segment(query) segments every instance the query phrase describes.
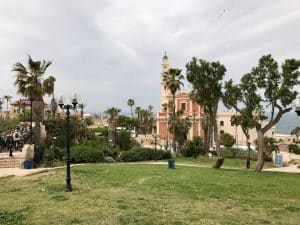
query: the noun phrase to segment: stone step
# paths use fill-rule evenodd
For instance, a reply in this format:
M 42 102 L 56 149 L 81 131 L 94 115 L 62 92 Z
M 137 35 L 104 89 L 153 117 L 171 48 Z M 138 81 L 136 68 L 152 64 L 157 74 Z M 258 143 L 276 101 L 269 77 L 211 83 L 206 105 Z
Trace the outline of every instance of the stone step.
M 21 168 L 23 164 L 24 160 L 19 158 L 15 158 L 11 157 L 12 158 L 1 158 L 0 161 L 0 168 L 17 168 L 15 167 Z

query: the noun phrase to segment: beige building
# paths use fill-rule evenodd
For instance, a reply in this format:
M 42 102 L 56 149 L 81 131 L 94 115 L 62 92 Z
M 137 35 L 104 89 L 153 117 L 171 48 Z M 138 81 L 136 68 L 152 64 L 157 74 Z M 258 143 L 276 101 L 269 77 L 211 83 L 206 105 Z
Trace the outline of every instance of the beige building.
M 241 126 L 237 126 L 231 125 L 231 117 L 237 113 L 233 112 L 218 112 L 217 115 L 217 120 L 219 132 L 219 134 L 225 133 L 229 133 L 230 134 L 235 138 L 237 145 L 238 146 L 246 146 L 246 138 L 241 128 Z M 257 138 L 256 128 L 250 130 L 250 141 L 251 145 L 255 146 L 255 141 Z M 274 138 L 275 131 L 275 127 L 272 127 L 265 135 L 265 136 Z M 262 126 L 263 126 L 268 123 L 266 121 L 262 121 Z

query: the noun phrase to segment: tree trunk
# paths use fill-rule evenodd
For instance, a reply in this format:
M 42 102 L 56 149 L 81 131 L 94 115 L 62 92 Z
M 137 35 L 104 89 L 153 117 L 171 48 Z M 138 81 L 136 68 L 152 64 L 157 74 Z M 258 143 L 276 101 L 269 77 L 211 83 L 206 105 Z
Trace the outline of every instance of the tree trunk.
M 176 123 L 175 118 L 176 120 L 175 115 L 175 94 L 173 94 L 173 133 L 172 131 L 173 135 L 173 140 L 172 144 L 173 150 L 176 156 L 176 143 L 175 136 L 176 138 L 175 131 L 175 121 Z
M 33 101 L 32 105 L 33 111 L 33 116 L 35 124 L 34 135 L 34 144 L 36 145 L 40 145 L 41 143 L 41 132 L 40 123 L 42 118 L 43 102 L 44 101 L 35 100 L 37 101 Z
M 213 127 L 214 134 L 214 138 L 216 149 L 217 156 L 217 160 L 214 166 L 213 167 L 213 168 L 217 168 L 217 169 L 221 168 L 222 165 L 224 161 L 224 158 L 222 158 L 221 153 L 219 139 L 218 129 L 217 124 L 216 116 L 216 112 L 212 112 L 211 119 Z
M 264 165 L 265 155 L 266 147 L 264 141 L 264 134 L 260 128 L 256 128 L 257 130 L 257 136 L 258 152 L 258 157 L 257 164 L 255 170 L 257 172 L 261 172 L 262 169 Z
M 250 139 L 249 135 L 246 135 L 246 143 L 248 151 L 247 159 L 246 164 L 246 168 L 249 169 L 250 169 L 250 156 L 251 148 L 251 144 L 249 140 Z

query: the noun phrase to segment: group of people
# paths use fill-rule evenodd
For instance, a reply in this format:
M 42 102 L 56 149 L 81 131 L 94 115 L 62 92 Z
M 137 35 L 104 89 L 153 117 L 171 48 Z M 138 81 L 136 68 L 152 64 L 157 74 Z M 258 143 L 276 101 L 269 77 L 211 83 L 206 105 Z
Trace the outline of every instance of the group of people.
M 0 134 L 0 152 L 7 151 L 9 151 L 9 156 L 12 157 L 13 157 L 13 150 L 17 150 L 15 151 L 21 150 L 23 143 L 23 133 L 27 130 L 25 126 L 20 125 L 16 127 L 16 129 L 11 131 Z

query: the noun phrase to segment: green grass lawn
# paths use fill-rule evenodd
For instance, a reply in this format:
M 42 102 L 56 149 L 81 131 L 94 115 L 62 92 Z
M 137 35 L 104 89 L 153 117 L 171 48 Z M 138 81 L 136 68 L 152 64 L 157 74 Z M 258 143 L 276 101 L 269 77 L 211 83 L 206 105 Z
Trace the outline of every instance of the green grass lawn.
M 0 178 L 0 225 L 13 225 L 28 224 L 32 225 L 95 224 L 179 224 L 277 224 L 299 224 L 300 206 L 300 174 L 274 173 L 270 172 L 256 173 L 252 171 L 242 170 L 201 168 L 197 167 L 177 166 L 175 170 L 167 169 L 167 165 L 97 164 L 78 166 L 72 168 L 72 176 L 73 192 L 65 193 L 65 169 L 58 169 L 47 173 L 21 178 Z

